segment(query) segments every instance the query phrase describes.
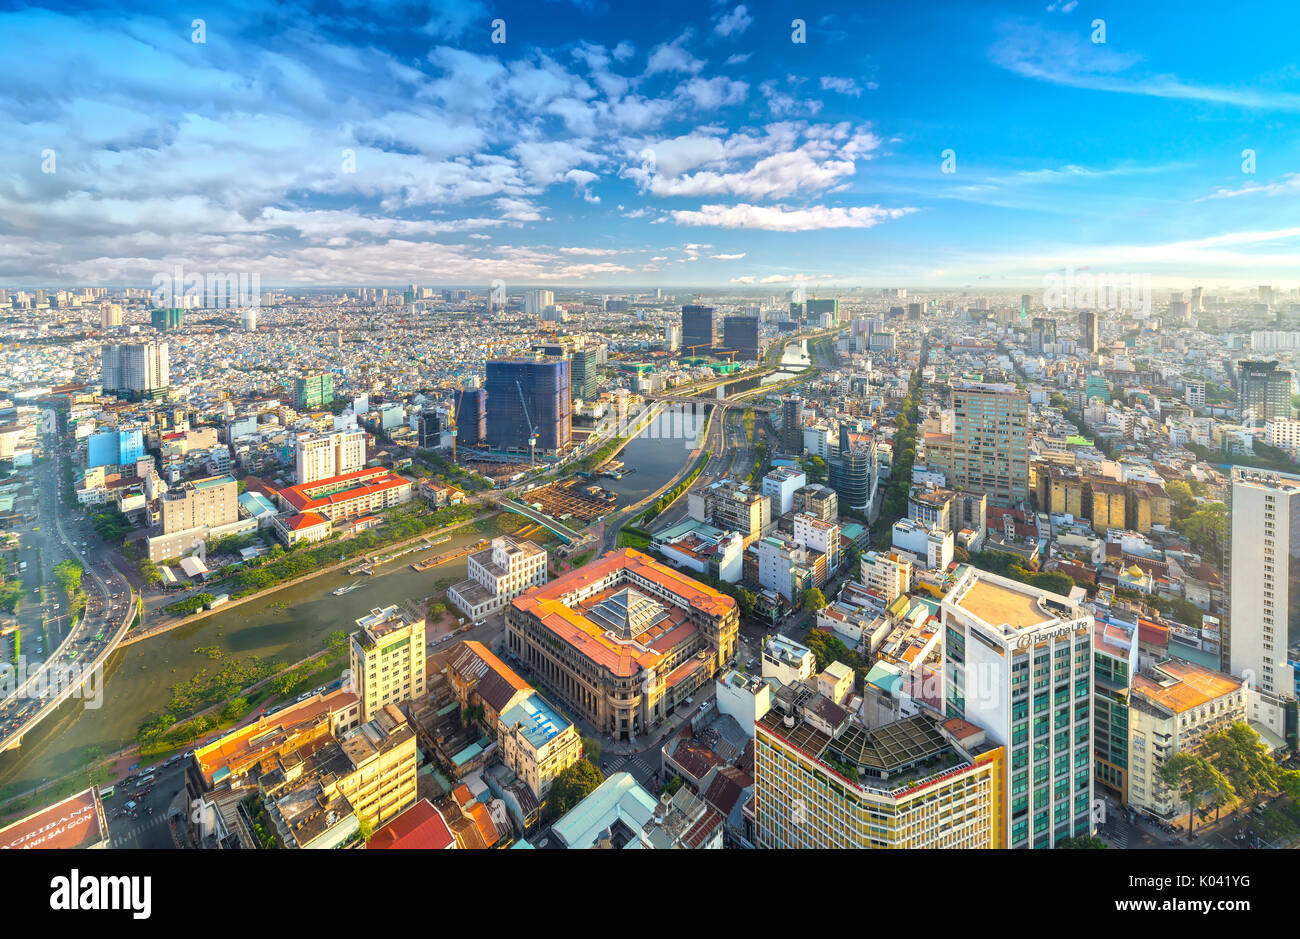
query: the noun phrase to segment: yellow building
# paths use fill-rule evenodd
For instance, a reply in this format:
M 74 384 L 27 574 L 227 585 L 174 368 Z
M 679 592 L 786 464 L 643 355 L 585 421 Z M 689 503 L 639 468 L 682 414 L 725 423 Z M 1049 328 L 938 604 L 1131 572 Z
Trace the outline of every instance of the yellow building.
M 1069 514 L 1077 518 L 1087 517 L 1084 511 L 1085 499 L 1084 481 L 1074 469 L 1058 466 L 1038 466 L 1037 471 L 1037 493 L 1039 510 L 1055 514 Z
M 1109 528 L 1123 529 L 1127 527 L 1126 514 L 1127 491 L 1124 485 L 1113 480 L 1089 479 L 1088 486 L 1090 492 L 1092 529 L 1097 533 L 1104 535 Z
M 368 721 L 387 704 L 397 704 L 425 695 L 425 619 L 412 616 L 395 605 L 375 610 L 356 621 L 360 629 L 351 636 L 350 661 L 353 687 L 361 701 L 361 721 Z
M 1155 483 L 1147 482 L 1129 482 L 1127 486 L 1127 527 L 1142 533 L 1150 532 L 1154 525 L 1170 526 L 1171 522 L 1171 501 L 1163 487 Z
M 853 718 L 832 723 L 836 715 L 819 696 L 786 712 L 773 709 L 756 723 L 754 812 L 758 846 L 765 848 L 998 848 L 1004 847 L 1004 748 L 986 742 L 982 730 L 958 718 L 941 722 L 919 715 L 869 730 Z

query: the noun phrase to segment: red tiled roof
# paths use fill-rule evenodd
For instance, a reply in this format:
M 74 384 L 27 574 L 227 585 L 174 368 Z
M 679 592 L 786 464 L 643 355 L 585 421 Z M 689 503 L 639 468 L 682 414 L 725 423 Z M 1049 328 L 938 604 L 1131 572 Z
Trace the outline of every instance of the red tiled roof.
M 383 468 L 368 468 L 313 482 L 289 487 L 280 491 L 280 496 L 294 508 L 301 512 L 348 502 L 361 497 L 411 484 L 409 480 L 395 475 Z M 356 485 L 341 491 L 318 497 L 311 496 L 311 493 L 354 480 Z
M 431 849 L 438 850 L 450 848 L 455 844 L 454 836 L 439 811 L 427 799 L 423 799 L 396 816 L 376 831 L 366 845 L 367 849 Z

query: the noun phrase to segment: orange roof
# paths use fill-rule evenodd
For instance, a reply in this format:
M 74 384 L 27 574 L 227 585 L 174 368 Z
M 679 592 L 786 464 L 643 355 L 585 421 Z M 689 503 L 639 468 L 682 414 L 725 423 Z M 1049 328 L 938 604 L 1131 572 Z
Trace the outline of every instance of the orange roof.
M 395 475 L 383 468 L 369 468 L 286 488 L 280 491 L 280 496 L 294 508 L 301 512 L 348 502 L 361 497 L 410 484 L 409 480 Z M 357 484 L 341 491 L 315 498 L 312 493 L 353 481 Z
M 297 531 L 327 523 L 327 519 L 316 512 L 307 511 L 296 515 L 287 520 L 286 527 L 292 530 Z
M 494 671 L 512 687 L 517 690 L 526 691 L 533 690 L 531 685 L 523 679 L 500 659 L 481 642 L 473 640 L 465 640 L 463 644 L 477 655 Z
M 534 616 L 547 628 L 586 657 L 620 676 L 631 676 L 640 668 L 651 668 L 662 659 L 663 653 L 689 637 L 697 629 L 690 621 L 685 608 L 690 607 L 712 616 L 724 616 L 736 607 L 735 600 L 634 549 L 621 549 L 607 554 L 544 585 L 530 590 L 513 601 L 515 609 Z M 677 600 L 677 607 L 668 606 L 669 618 L 639 637 L 636 642 L 619 642 L 586 616 L 584 609 L 622 587 L 617 584 L 586 594 L 579 605 L 573 595 L 591 585 L 603 582 L 615 571 L 623 571 L 663 588 Z
M 220 738 L 204 747 L 198 748 L 194 755 L 205 781 L 211 786 L 215 775 L 235 763 L 243 761 L 257 750 L 250 741 L 278 728 L 289 729 L 319 720 L 321 716 L 345 709 L 359 700 L 355 693 L 341 689 L 327 695 L 318 695 L 260 717 L 255 721 Z
M 1176 680 L 1175 684 L 1163 686 L 1141 672 L 1133 678 L 1133 690 L 1177 713 L 1181 713 L 1207 703 L 1241 688 L 1242 682 L 1216 671 L 1190 663 L 1171 661 L 1158 663 L 1157 668 Z

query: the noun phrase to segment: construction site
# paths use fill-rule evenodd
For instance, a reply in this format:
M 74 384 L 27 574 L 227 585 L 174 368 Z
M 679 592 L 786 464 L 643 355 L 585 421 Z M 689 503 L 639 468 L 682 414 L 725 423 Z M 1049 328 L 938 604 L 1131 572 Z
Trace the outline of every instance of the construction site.
M 584 480 L 570 480 L 563 482 L 556 482 L 521 493 L 520 500 L 532 506 L 539 507 L 541 512 L 561 522 L 573 520 L 586 524 L 604 516 L 616 506 L 618 499 L 617 494 Z

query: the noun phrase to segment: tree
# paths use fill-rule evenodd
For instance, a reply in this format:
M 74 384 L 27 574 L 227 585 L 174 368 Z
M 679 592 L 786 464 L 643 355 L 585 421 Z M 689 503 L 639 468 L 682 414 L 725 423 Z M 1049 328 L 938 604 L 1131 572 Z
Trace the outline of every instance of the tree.
M 1081 836 L 1065 839 L 1056 843 L 1056 847 L 1062 849 L 1105 849 L 1109 847 L 1104 840 L 1095 836 Z
M 548 797 L 548 810 L 552 819 L 558 819 L 567 813 L 600 785 L 603 780 L 601 772 L 585 758 L 579 760 L 558 774 L 552 783 Z
M 583 736 L 581 740 L 584 755 L 593 765 L 600 766 L 603 750 L 602 746 L 598 740 L 590 737 Z
M 1237 721 L 1228 728 L 1206 735 L 1199 753 L 1229 781 L 1236 796 L 1247 806 L 1252 806 L 1260 794 L 1277 791 L 1282 780 L 1282 773 L 1256 732 L 1243 722 Z
M 803 598 L 803 606 L 811 612 L 815 612 L 823 608 L 827 605 L 827 600 L 822 592 L 819 588 L 813 587 L 804 591 Z
M 1157 775 L 1162 783 L 1178 792 L 1180 801 L 1188 805 L 1189 821 L 1189 835 L 1194 832 L 1196 810 L 1205 802 L 1212 805 L 1221 805 L 1231 800 L 1235 794 L 1230 780 L 1202 756 L 1187 752 L 1177 752 L 1157 770 Z
M 365 817 L 359 817 L 359 821 L 357 835 L 363 844 L 367 844 L 373 835 L 373 824 Z

